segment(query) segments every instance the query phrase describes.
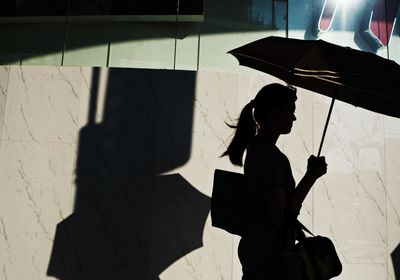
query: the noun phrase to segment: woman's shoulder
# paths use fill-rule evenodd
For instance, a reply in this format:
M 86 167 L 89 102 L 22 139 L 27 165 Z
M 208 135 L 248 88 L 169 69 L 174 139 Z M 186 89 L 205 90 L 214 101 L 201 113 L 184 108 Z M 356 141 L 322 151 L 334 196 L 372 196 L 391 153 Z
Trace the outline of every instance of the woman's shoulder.
M 278 149 L 278 147 L 274 145 L 265 144 L 259 141 L 253 141 L 255 142 L 251 142 L 247 148 L 247 155 L 251 158 L 253 157 L 259 159 L 263 159 L 263 158 L 267 159 L 271 159 L 271 158 L 275 159 L 283 157 L 287 157 Z
M 244 169 L 245 173 L 257 173 L 264 174 L 267 170 L 271 170 L 278 169 L 282 168 L 284 160 L 280 152 L 277 148 L 273 146 L 263 145 L 253 145 L 255 146 L 250 146 L 247 150 L 246 156 L 244 164 Z

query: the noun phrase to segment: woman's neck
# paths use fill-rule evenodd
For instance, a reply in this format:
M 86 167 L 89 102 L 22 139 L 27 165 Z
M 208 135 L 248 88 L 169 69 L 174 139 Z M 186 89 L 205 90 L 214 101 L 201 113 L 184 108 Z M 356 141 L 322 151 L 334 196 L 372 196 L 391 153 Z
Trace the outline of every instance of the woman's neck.
M 260 129 L 259 133 L 257 135 L 258 138 L 261 139 L 263 140 L 261 141 L 274 145 L 276 145 L 276 143 L 280 135 L 281 134 L 275 133 L 267 129 Z

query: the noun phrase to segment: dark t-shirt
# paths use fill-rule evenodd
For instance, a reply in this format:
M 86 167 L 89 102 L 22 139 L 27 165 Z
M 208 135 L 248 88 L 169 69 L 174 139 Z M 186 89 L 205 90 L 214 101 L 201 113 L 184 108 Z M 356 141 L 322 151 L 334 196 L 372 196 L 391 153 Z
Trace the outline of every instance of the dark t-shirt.
M 246 182 L 246 192 L 249 203 L 248 222 L 246 229 L 241 241 L 242 253 L 249 255 L 254 254 L 254 257 L 261 255 L 264 260 L 267 261 L 280 255 L 288 244 L 294 244 L 292 233 L 289 222 L 285 220 L 278 226 L 270 221 L 274 213 L 268 213 L 268 208 L 265 189 L 267 188 L 284 187 L 286 196 L 295 189 L 295 181 L 293 177 L 289 161 L 285 155 L 274 145 L 268 145 L 260 139 L 255 139 L 247 148 L 246 156 L 244 166 L 244 171 Z M 242 259 L 249 256 L 240 256 Z

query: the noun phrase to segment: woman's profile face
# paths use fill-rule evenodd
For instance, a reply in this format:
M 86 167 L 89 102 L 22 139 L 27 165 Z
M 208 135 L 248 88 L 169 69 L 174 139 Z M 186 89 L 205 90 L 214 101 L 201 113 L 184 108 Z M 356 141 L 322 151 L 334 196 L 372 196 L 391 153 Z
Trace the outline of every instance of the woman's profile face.
M 270 113 L 267 119 L 267 125 L 279 134 L 289 134 L 291 131 L 293 124 L 293 123 L 296 119 L 295 114 L 295 103 L 293 102 L 284 108 L 283 110 L 278 108 L 273 109 Z
M 286 134 L 290 133 L 293 125 L 293 123 L 296 119 L 295 115 L 295 111 L 296 107 L 295 108 L 295 103 L 291 103 L 293 104 L 289 104 L 285 109 L 281 111 L 282 116 L 281 127 L 281 134 Z

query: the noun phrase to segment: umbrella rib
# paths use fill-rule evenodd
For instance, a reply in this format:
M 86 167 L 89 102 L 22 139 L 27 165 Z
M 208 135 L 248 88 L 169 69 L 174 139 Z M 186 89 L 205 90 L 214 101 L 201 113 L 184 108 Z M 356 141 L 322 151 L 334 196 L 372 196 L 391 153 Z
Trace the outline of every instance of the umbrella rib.
M 294 68 L 294 71 L 301 73 L 301 72 L 306 73 L 312 73 L 319 76 L 325 75 L 328 76 L 340 78 L 341 77 L 351 77 L 353 78 L 358 76 L 357 74 L 353 73 L 340 72 L 327 70 L 312 70 L 308 69 Z M 310 75 L 308 74 L 302 74 L 305 75 Z
M 332 83 L 338 85 L 345 86 L 349 86 L 345 84 L 338 81 L 331 80 L 324 77 L 330 77 L 327 75 L 311 75 L 299 74 L 295 73 L 296 76 L 300 76 L 305 77 L 318 79 Z M 336 78 L 335 76 L 334 78 Z
M 320 79 L 322 79 L 333 82 L 334 83 L 338 83 L 340 85 L 346 85 L 338 82 L 333 81 L 335 80 L 330 80 L 329 78 L 336 79 L 342 79 L 343 77 L 336 76 L 324 74 L 319 75 L 315 74 L 312 75 L 308 74 L 294 73 L 295 76 L 304 77 Z
M 316 77 L 320 77 L 324 76 L 334 78 L 343 78 L 340 76 L 345 76 L 349 75 L 343 72 L 338 72 L 327 70 L 312 70 L 297 68 L 293 68 L 294 71 L 302 72 L 317 73 L 328 73 L 326 74 L 314 75 L 297 73 L 296 72 L 293 74 L 300 76 L 306 76 L 311 77 L 315 75 L 315 78 Z M 289 72 L 291 71 L 286 67 L 265 60 L 252 56 L 234 52 L 230 52 L 232 55 L 242 57 L 248 58 L 267 64 L 283 69 Z M 339 76 L 330 75 L 328 74 L 336 74 Z M 351 74 L 355 76 L 357 75 L 353 74 Z
M 294 70 L 302 72 L 307 72 L 316 73 L 323 72 L 327 73 L 334 74 L 344 75 L 346 73 L 344 72 L 340 72 L 328 70 L 318 70 L 306 69 L 298 68 L 294 68 Z
M 309 78 L 313 78 L 321 80 L 334 84 L 346 87 L 357 89 L 357 87 L 347 84 L 325 78 L 324 77 L 326 76 L 311 75 L 299 74 L 295 73 L 296 76 L 306 77 Z M 361 89 L 366 92 L 368 92 L 375 95 L 383 95 L 389 98 L 391 98 L 392 97 L 385 95 L 387 94 L 379 93 L 365 88 Z M 394 97 L 393 100 L 395 100 Z
M 321 78 L 326 77 L 324 78 L 340 79 L 344 77 L 342 77 L 336 76 L 324 74 L 319 75 L 315 74 L 309 75 L 311 74 L 306 74 L 296 73 L 293 75 L 297 76 L 313 78 Z

